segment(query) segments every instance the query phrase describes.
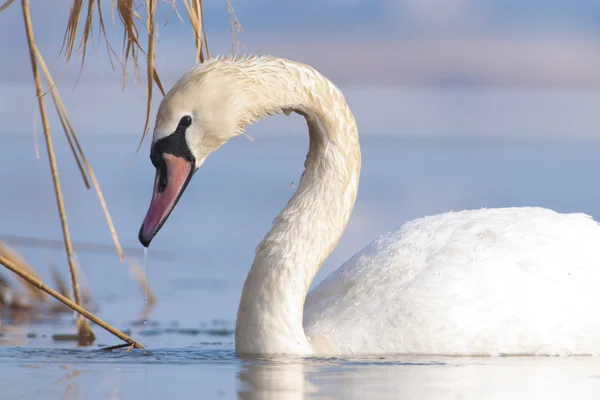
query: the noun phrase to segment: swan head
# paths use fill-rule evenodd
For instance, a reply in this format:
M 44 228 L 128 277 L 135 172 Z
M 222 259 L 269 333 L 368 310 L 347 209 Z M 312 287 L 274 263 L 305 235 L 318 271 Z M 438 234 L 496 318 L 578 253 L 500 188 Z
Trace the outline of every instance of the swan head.
M 251 114 L 252 107 L 248 107 L 248 91 L 244 86 L 244 79 L 240 79 L 240 69 L 232 67 L 230 60 L 214 60 L 200 65 L 182 76 L 161 102 L 156 116 L 150 153 L 150 159 L 156 170 L 152 199 L 148 210 L 139 232 L 139 239 L 143 246 L 148 247 L 151 241 L 161 228 L 174 208 L 197 169 L 202 165 L 208 155 L 217 149 L 231 138 L 243 132 L 243 127 L 254 119 Z

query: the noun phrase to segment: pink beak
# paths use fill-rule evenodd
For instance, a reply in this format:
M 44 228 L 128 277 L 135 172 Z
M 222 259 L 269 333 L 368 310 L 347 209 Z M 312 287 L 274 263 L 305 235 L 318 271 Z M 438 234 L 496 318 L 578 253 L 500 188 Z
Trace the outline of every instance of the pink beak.
M 167 153 L 162 153 L 162 165 L 157 168 L 156 173 L 152 198 L 148 211 L 139 232 L 139 239 L 144 247 L 148 247 L 151 241 L 161 228 L 170 214 L 184 191 L 192 176 L 194 171 L 194 166 L 192 162 L 180 157 L 175 156 Z

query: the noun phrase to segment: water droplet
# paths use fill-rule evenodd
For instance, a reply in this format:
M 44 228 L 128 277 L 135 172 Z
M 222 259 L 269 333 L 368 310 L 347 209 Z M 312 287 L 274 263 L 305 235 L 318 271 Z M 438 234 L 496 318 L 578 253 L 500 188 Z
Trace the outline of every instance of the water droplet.
M 148 299 L 148 248 L 144 246 L 145 271 L 145 294 L 144 298 L 145 304 L 147 307 Z M 147 325 L 147 321 L 148 320 L 144 319 L 144 325 Z

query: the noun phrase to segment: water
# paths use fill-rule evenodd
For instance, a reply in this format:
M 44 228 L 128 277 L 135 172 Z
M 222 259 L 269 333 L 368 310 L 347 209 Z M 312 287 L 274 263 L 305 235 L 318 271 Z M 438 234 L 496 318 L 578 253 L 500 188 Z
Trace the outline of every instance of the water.
M 145 293 L 144 300 L 147 305 L 148 299 L 148 248 L 144 246 L 144 264 L 145 270 L 144 268 L 145 274 Z
M 0 385 L 3 398 L 139 399 L 172 398 L 343 398 L 496 399 L 505 398 L 591 398 L 600 392 L 600 365 L 598 358 L 460 358 L 393 356 L 388 357 L 251 359 L 235 356 L 233 331 L 240 293 L 257 244 L 270 227 L 272 219 L 291 195 L 289 182 L 298 182 L 307 148 L 306 137 L 282 135 L 279 139 L 263 139 L 258 132 L 253 143 L 239 137 L 210 157 L 196 176 L 160 233 L 153 241 L 153 250 L 146 256 L 139 246 L 137 232 L 150 201 L 153 173 L 147 154 L 148 142 L 126 170 L 125 166 L 137 144 L 138 136 L 82 135 L 81 140 L 104 191 L 106 200 L 128 258 L 152 263 L 152 289 L 159 302 L 149 315 L 141 319 L 149 293 L 132 279 L 129 264 L 120 262 L 114 252 L 79 251 L 77 261 L 81 266 L 97 308 L 96 315 L 145 345 L 146 350 L 103 352 L 98 349 L 120 342 L 94 325 L 97 341 L 91 348 L 82 349 L 56 335 L 75 333 L 75 321 L 68 315 L 31 321 L 10 321 L 3 313 L 0 331 Z M 363 171 L 355 211 L 341 242 L 316 278 L 317 283 L 377 235 L 419 216 L 466 208 L 527 205 L 545 206 L 564 212 L 582 211 L 600 218 L 600 186 L 595 184 L 600 166 L 600 142 L 387 138 L 362 137 Z M 4 136 L 0 176 L 4 190 L 0 211 L 0 234 L 34 235 L 50 239 L 62 238 L 53 200 L 52 185 L 45 158 L 36 160 L 31 138 Z M 59 168 L 73 240 L 111 245 L 111 237 L 94 193 L 85 191 L 64 141 L 57 139 Z M 68 279 L 66 258 L 60 249 L 16 246 L 50 286 L 55 287 L 46 264 L 52 260 Z M 10 277 L 7 271 L 0 269 L 0 277 Z
M 232 350 L 190 347 L 179 349 L 156 349 L 113 352 L 56 349 L 44 351 L 28 349 L 9 349 L 3 352 L 0 362 L 3 372 L 1 378 L 4 398 L 25 397 L 102 399 L 107 398 L 139 399 L 156 398 L 208 398 L 273 399 L 334 398 L 353 399 L 376 398 L 390 399 L 409 398 L 438 399 L 533 399 L 594 398 L 600 389 L 600 369 L 595 358 L 491 358 L 493 359 L 399 356 L 353 358 L 238 358 Z M 36 385 L 21 385 L 25 378 Z

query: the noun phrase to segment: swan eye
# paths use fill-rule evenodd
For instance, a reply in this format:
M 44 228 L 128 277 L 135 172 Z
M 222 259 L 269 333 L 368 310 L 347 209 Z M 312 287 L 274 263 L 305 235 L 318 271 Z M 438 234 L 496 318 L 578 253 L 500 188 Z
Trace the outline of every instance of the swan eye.
M 192 123 L 192 119 L 189 115 L 185 115 L 180 119 L 179 126 L 183 128 L 185 128 L 189 127 Z

